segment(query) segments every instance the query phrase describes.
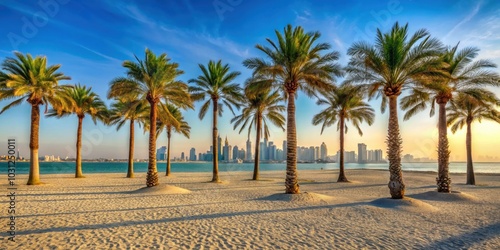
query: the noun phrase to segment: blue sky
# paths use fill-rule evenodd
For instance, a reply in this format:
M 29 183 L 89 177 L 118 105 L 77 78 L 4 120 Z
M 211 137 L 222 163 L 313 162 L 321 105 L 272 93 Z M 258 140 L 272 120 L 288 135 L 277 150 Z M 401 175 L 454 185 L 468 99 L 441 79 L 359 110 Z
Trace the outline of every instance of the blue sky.
M 245 58 L 263 56 L 255 48 L 255 44 L 266 44 L 265 38 L 275 39 L 274 30 L 281 30 L 288 24 L 303 26 L 306 31 L 321 31 L 320 42 L 329 42 L 342 56 L 339 62 L 344 65 L 348 62 L 346 51 L 353 42 L 360 40 L 372 41 L 377 27 L 386 32 L 396 21 L 409 24 L 411 32 L 424 28 L 447 45 L 475 46 L 481 49 L 478 58 L 491 60 L 500 65 L 500 1 L 349 1 L 265 1 L 231 0 L 198 1 L 190 0 L 166 1 L 106 1 L 47 0 L 33 1 L 3 0 L 0 4 L 0 15 L 5 25 L 0 25 L 0 61 L 10 56 L 15 50 L 36 55 L 47 55 L 50 64 L 62 64 L 61 71 L 73 78 L 60 84 L 82 83 L 89 86 L 105 100 L 109 82 L 115 77 L 124 76 L 125 70 L 121 65 L 124 60 L 134 60 L 134 54 L 142 58 L 146 47 L 158 54 L 165 53 L 186 72 L 179 79 L 186 81 L 201 74 L 197 64 L 220 59 L 234 70 L 243 72 L 236 82 L 241 83 L 252 73 L 241 64 Z M 125 126 L 119 131 L 99 124 L 95 126 L 89 118 L 84 123 L 84 158 L 127 158 L 128 132 Z M 76 116 L 60 119 L 42 117 L 40 133 L 40 155 L 50 154 L 73 157 L 76 134 Z M 429 118 L 427 111 L 401 124 L 404 143 L 404 152 L 423 157 L 435 157 L 437 141 L 436 117 Z M 320 134 L 320 128 L 311 125 L 312 116 L 320 110 L 313 100 L 300 95 L 298 100 L 297 119 L 299 146 L 319 146 L 324 140 L 331 154 L 338 149 L 338 135 L 333 127 Z M 15 137 L 23 155 L 28 157 L 30 106 L 23 104 L 0 115 L 0 141 Z M 175 157 L 195 146 L 199 153 L 208 150 L 210 143 L 210 115 L 200 122 L 197 116 L 199 103 L 194 111 L 186 111 L 185 115 L 192 128 L 190 141 L 177 134 L 173 136 L 172 151 Z M 346 137 L 346 148 L 354 151 L 358 142 L 366 143 L 369 149 L 385 148 L 384 144 L 387 124 L 387 115 L 379 112 L 379 100 L 369 101 L 377 111 L 377 120 L 371 127 L 363 125 L 364 137 L 351 132 Z M 500 143 L 483 138 L 500 137 L 498 126 L 485 122 L 475 125 L 474 143 L 476 160 L 500 157 L 493 149 L 499 147 Z M 243 146 L 247 133 L 237 134 L 229 123 L 233 115 L 226 109 L 224 115 L 219 121 L 219 130 L 222 137 L 227 135 L 232 145 Z M 450 136 L 452 147 L 452 160 L 465 160 L 464 132 Z M 147 136 L 139 132 L 136 137 L 136 157 L 145 158 L 147 154 Z M 270 138 L 279 146 L 286 137 L 285 133 L 273 127 Z M 162 135 L 158 140 L 158 146 L 166 144 L 166 136 Z M 0 147 L 0 154 L 6 153 L 6 147 Z M 0 107 L 8 103 L 2 100 Z

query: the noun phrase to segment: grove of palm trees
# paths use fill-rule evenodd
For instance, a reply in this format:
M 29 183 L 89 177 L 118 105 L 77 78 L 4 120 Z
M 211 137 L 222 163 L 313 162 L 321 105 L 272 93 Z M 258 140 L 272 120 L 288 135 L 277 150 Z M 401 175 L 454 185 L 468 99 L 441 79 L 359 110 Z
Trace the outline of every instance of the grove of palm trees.
M 156 156 L 157 137 L 166 130 L 168 142 L 166 177 L 171 175 L 170 154 L 172 131 L 189 138 L 191 128 L 182 113 L 194 108 L 196 102 L 201 102 L 198 118 L 202 120 L 211 108 L 211 137 L 213 152 L 213 171 L 212 182 L 220 183 L 218 151 L 218 119 L 226 108 L 231 110 L 233 127 L 241 132 L 248 127 L 248 139 L 255 130 L 255 156 L 253 180 L 259 180 L 259 143 L 262 137 L 269 138 L 271 125 L 286 132 L 287 149 L 283 149 L 286 155 L 285 194 L 300 194 L 297 166 L 297 137 L 305 135 L 305 131 L 297 131 L 296 118 L 296 99 L 301 92 L 325 109 L 316 111 L 311 124 L 321 125 L 321 134 L 329 126 L 336 125 L 340 135 L 339 145 L 340 153 L 338 182 L 348 182 L 344 166 L 344 143 L 349 121 L 361 136 L 363 123 L 373 124 L 376 115 L 369 101 L 373 98 L 381 99 L 381 111 L 389 110 L 386 141 L 387 145 L 389 180 L 387 185 L 392 199 L 404 199 L 407 186 L 403 177 L 401 157 L 404 147 L 400 126 L 398 105 L 405 111 L 404 121 L 430 106 L 431 117 L 438 105 L 438 139 L 437 148 L 438 162 L 437 191 L 451 193 L 451 179 L 449 175 L 450 154 L 447 130 L 454 132 L 467 125 L 467 184 L 475 185 L 471 149 L 471 123 L 483 119 L 500 122 L 498 110 L 500 102 L 491 89 L 500 85 L 500 75 L 494 71 L 496 65 L 489 60 L 476 59 L 479 49 L 472 47 L 459 48 L 459 44 L 449 48 L 423 28 L 411 33 L 408 24 L 402 25 L 396 22 L 388 32 L 378 29 L 372 41 L 357 41 L 347 49 L 348 65 L 339 65 L 340 52 L 332 50 L 331 44 L 325 41 L 319 32 L 305 30 L 300 26 L 289 25 L 275 32 L 275 36 L 254 46 L 257 57 L 246 58 L 241 64 L 254 72 L 244 84 L 236 79 L 242 74 L 220 60 L 212 60 L 198 65 L 201 72 L 186 83 L 178 79 L 184 72 L 181 65 L 171 60 L 166 53 L 156 54 L 146 48 L 143 57 L 135 55 L 135 60 L 125 60 L 122 65 L 126 76 L 109 79 L 107 98 L 113 101 L 109 109 L 90 86 L 59 83 L 71 79 L 60 71 L 62 65 L 47 65 L 46 57 L 15 52 L 14 56 L 4 59 L 0 73 L 0 100 L 15 100 L 2 108 L 1 113 L 26 101 L 31 105 L 30 162 L 28 185 L 41 184 L 38 161 L 40 106 L 45 106 L 47 117 L 61 117 L 74 114 L 78 117 L 76 152 L 76 178 L 83 177 L 81 158 L 82 123 L 85 116 L 90 116 L 94 122 L 99 120 L 110 126 L 116 125 L 118 129 L 129 123 L 128 168 L 127 177 L 134 178 L 134 124 L 142 125 L 148 134 L 148 165 L 146 187 L 159 186 Z M 325 136 L 324 141 L 334 141 Z

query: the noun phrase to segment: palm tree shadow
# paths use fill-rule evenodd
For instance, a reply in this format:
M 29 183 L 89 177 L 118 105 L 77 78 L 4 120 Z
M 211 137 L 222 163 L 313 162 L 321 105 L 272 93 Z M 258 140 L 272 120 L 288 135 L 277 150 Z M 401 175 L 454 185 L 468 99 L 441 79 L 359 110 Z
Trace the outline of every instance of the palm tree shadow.
M 458 249 L 456 248 L 465 249 L 469 249 L 473 247 L 473 245 L 489 239 L 499 237 L 500 235 L 500 222 L 483 227 L 475 229 L 460 235 L 454 236 L 435 242 L 428 246 L 422 249 L 430 250 L 433 249 Z

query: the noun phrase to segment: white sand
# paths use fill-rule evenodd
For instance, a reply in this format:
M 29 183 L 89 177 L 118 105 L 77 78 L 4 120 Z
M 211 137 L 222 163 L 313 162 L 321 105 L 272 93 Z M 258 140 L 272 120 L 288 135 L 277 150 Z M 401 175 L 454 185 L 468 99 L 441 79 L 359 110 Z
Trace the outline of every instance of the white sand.
M 162 185 L 152 190 L 140 189 L 145 186 L 145 173 L 138 173 L 134 179 L 123 178 L 126 174 L 87 174 L 85 179 L 76 179 L 69 175 L 42 175 L 42 180 L 47 185 L 35 186 L 19 185 L 17 193 L 17 234 L 15 243 L 7 242 L 6 238 L 1 238 L 0 249 L 118 249 L 362 249 L 500 249 L 500 175 L 476 175 L 478 186 L 464 186 L 465 175 L 451 175 L 453 194 L 438 194 L 434 188 L 436 173 L 404 172 L 407 188 L 405 200 L 390 200 L 387 185 L 389 173 L 385 171 L 367 170 L 347 170 L 347 177 L 354 183 L 336 183 L 337 171 L 299 171 L 301 196 L 284 195 L 284 172 L 261 172 L 262 181 L 250 181 L 251 172 L 221 172 L 222 184 L 207 183 L 211 178 L 211 173 L 177 173 L 172 177 L 161 176 L 160 181 Z M 3 197 L 2 202 L 1 237 L 5 237 L 7 208 L 7 199 Z M 17 183 L 26 183 L 27 175 L 20 175 Z M 6 180 L 0 187 L 7 193 Z

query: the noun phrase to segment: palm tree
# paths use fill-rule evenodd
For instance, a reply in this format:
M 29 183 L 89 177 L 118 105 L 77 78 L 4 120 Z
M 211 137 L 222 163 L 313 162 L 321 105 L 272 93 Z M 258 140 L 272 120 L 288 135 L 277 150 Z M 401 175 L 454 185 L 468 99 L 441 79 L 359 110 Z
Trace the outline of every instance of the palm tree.
M 122 64 L 127 70 L 128 78 L 117 78 L 112 81 L 108 97 L 112 98 L 138 95 L 140 100 L 147 100 L 149 104 L 150 110 L 149 120 L 151 125 L 149 129 L 149 153 L 148 170 L 146 183 L 147 187 L 152 187 L 159 184 L 158 175 L 156 165 L 156 132 L 157 108 L 161 101 L 172 104 L 181 108 L 192 108 L 192 103 L 188 91 L 188 86 L 184 83 L 175 79 L 184 72 L 179 70 L 177 63 L 172 63 L 165 53 L 158 56 L 146 48 L 144 61 L 135 56 L 137 62 L 126 61 Z
M 107 123 L 108 114 L 107 107 L 97 94 L 93 92 L 91 87 L 82 86 L 79 84 L 74 86 L 74 88 L 69 88 L 62 94 L 67 101 L 61 105 L 50 110 L 47 115 L 49 117 L 55 117 L 59 118 L 73 114 L 77 114 L 78 120 L 77 138 L 76 147 L 76 167 L 75 178 L 83 178 L 81 162 L 82 130 L 82 126 L 85 115 L 90 115 L 95 125 L 98 119 L 99 120 Z
M 496 106 L 500 106 L 500 99 L 497 98 L 494 93 L 487 91 L 482 92 L 483 99 L 479 100 L 463 93 L 459 93 L 455 98 L 450 101 L 450 104 L 447 109 L 448 112 L 447 117 L 447 125 L 451 127 L 451 131 L 454 133 L 465 125 L 467 126 L 466 140 L 467 162 L 467 177 L 466 184 L 471 185 L 475 185 L 475 180 L 472 157 L 472 141 L 471 126 L 472 122 L 477 121 L 481 122 L 482 119 L 491 120 L 500 123 L 500 112 L 494 108 Z
M 319 113 L 314 116 L 312 122 L 314 126 L 322 123 L 321 134 L 325 128 L 337 123 L 337 130 L 340 130 L 340 148 L 339 171 L 339 176 L 337 182 L 348 182 L 344 169 L 344 134 L 347 133 L 348 126 L 347 128 L 346 122 L 350 121 L 356 128 L 361 137 L 363 133 L 359 126 L 362 122 L 366 121 L 370 125 L 373 123 L 375 114 L 373 109 L 367 103 L 363 101 L 363 95 L 362 86 L 355 86 L 344 83 L 334 91 L 325 93 L 325 99 L 319 99 L 316 105 L 327 105 L 327 107 Z
M 435 112 L 435 102 L 439 107 L 438 130 L 439 130 L 438 149 L 438 167 L 437 188 L 438 192 L 451 192 L 449 173 L 449 157 L 450 153 L 447 135 L 446 108 L 447 103 L 454 98 L 455 94 L 462 93 L 481 100 L 484 86 L 499 86 L 499 75 L 487 69 L 496 67 L 495 64 L 487 60 L 479 60 L 474 62 L 473 60 L 478 54 L 479 48 L 468 47 L 458 51 L 458 44 L 442 53 L 441 58 L 444 63 L 443 67 L 438 69 L 445 73 L 443 76 L 434 78 L 429 82 L 422 84 L 418 84 L 412 88 L 410 95 L 405 97 L 401 101 L 402 110 L 408 110 L 404 117 L 405 121 L 418 112 L 426 108 L 426 103 L 430 103 L 431 107 L 430 112 L 431 117 Z
M 8 57 L 2 64 L 2 68 L 6 71 L 0 74 L 0 100 L 11 99 L 16 99 L 1 110 L 0 114 L 10 108 L 20 104 L 25 100 L 31 105 L 30 155 L 30 167 L 27 185 L 33 185 L 40 184 L 38 155 L 39 143 L 40 105 L 46 105 L 45 109 L 47 110 L 49 105 L 57 106 L 62 102 L 59 94 L 64 88 L 64 86 L 59 86 L 58 82 L 62 80 L 70 80 L 71 78 L 58 71 L 61 65 L 55 65 L 47 66 L 47 61 L 46 57 L 38 56 L 34 58 L 29 54 L 24 55 L 16 51 L 14 58 Z
M 122 99 L 118 99 L 113 103 L 111 104 L 110 117 L 110 124 L 117 125 L 117 131 L 129 120 L 129 144 L 128 165 L 127 178 L 134 178 L 134 170 L 133 166 L 134 158 L 134 140 L 135 134 L 134 130 L 135 122 L 138 122 L 141 126 L 148 118 L 149 112 L 149 108 L 147 104 L 144 100 L 139 100 L 135 98 L 129 99 L 126 98 Z
M 271 89 L 262 89 L 256 93 L 252 93 L 251 89 L 247 87 L 245 90 L 245 99 L 243 103 L 243 107 L 242 114 L 235 117 L 231 120 L 232 124 L 234 121 L 234 130 L 241 125 L 240 133 L 248 126 L 248 138 L 255 124 L 256 131 L 255 156 L 254 165 L 253 180 L 259 180 L 259 148 L 262 131 L 265 138 L 269 138 L 269 134 L 268 120 L 276 126 L 281 128 L 285 131 L 284 125 L 286 120 L 282 114 L 286 107 L 280 103 L 285 100 L 283 99 L 278 91 L 271 92 Z M 251 78 L 246 83 L 247 86 L 251 85 L 256 80 Z
M 203 74 L 194 79 L 189 80 L 189 83 L 194 83 L 194 86 L 190 86 L 190 92 L 194 101 L 203 100 L 208 97 L 208 99 L 202 106 L 199 115 L 200 120 L 203 119 L 211 103 L 213 107 L 213 131 L 212 135 L 213 149 L 213 175 L 212 182 L 220 182 L 218 174 L 218 154 L 217 139 L 218 135 L 217 124 L 217 117 L 222 115 L 224 105 L 228 107 L 230 111 L 234 114 L 233 106 L 239 108 L 239 103 L 242 99 L 241 89 L 237 83 L 231 83 L 236 77 L 240 75 L 240 72 L 234 71 L 230 72 L 228 64 L 222 65 L 221 59 L 217 62 L 210 60 L 207 67 L 201 64 L 198 65 Z
M 429 33 L 424 29 L 416 31 L 412 36 L 408 38 L 408 24 L 402 27 L 397 22 L 389 32 L 384 34 L 377 28 L 376 44 L 372 45 L 365 42 L 357 42 L 349 48 L 348 53 L 351 57 L 346 69 L 349 74 L 348 82 L 366 83 L 370 99 L 372 96 L 382 97 L 382 113 L 389 101 L 389 118 L 387 142 L 388 148 L 390 179 L 389 186 L 391 197 L 395 199 L 400 199 L 404 197 L 405 188 L 401 168 L 401 146 L 402 142 L 397 115 L 397 100 L 403 88 L 415 81 L 425 79 L 434 72 L 430 70 L 441 64 L 435 59 L 442 52 L 442 47 L 439 41 L 430 37 Z
M 166 110 L 163 108 L 160 109 L 159 116 L 157 123 L 157 136 L 165 129 L 167 133 L 167 155 L 166 172 L 166 176 L 170 176 L 171 170 L 170 158 L 171 140 L 172 131 L 179 133 L 183 135 L 187 138 L 191 137 L 190 136 L 190 131 L 191 127 L 189 125 L 184 119 L 180 110 L 172 105 L 166 105 Z
M 309 97 L 316 95 L 318 90 L 332 90 L 334 87 L 333 83 L 335 76 L 342 76 L 341 67 L 334 63 L 339 57 L 339 52 L 332 52 L 321 55 L 321 53 L 329 50 L 331 46 L 326 43 L 315 43 L 320 36 L 320 32 L 311 32 L 305 33 L 302 27 L 299 26 L 294 28 L 289 24 L 284 30 L 283 34 L 276 30 L 277 43 L 268 38 L 266 40 L 272 47 L 267 47 L 260 45 L 256 45 L 256 48 L 263 52 L 267 56 L 270 61 L 260 58 L 252 58 L 245 60 L 243 64 L 247 67 L 254 70 L 256 75 L 271 76 L 277 84 L 266 82 L 262 84 L 254 84 L 252 88 L 268 88 L 272 87 L 277 88 L 282 92 L 287 100 L 287 126 L 286 130 L 287 134 L 287 156 L 286 179 L 285 183 L 286 189 L 285 193 L 295 194 L 300 193 L 297 176 L 297 145 L 295 111 L 295 99 L 298 90 L 302 90 Z

